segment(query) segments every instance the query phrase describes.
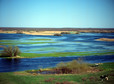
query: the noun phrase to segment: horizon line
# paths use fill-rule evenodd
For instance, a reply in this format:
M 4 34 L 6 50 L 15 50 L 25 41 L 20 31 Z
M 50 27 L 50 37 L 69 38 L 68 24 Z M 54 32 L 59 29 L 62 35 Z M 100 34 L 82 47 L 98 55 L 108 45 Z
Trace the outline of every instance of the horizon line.
M 56 28 L 60 29 L 69 28 L 76 28 L 74 29 L 78 28 L 76 29 L 80 28 L 81 30 L 81 28 L 85 29 L 83 28 L 88 29 L 88 28 L 91 29 L 96 29 L 96 28 L 90 27 L 0 27 L 1 28 Z M 114 29 L 112 28 L 105 28 L 104 26 L 104 29 Z M 97 29 L 101 29 L 99 28 L 97 28 Z M 102 27 L 102 29 L 103 29 L 103 28 Z

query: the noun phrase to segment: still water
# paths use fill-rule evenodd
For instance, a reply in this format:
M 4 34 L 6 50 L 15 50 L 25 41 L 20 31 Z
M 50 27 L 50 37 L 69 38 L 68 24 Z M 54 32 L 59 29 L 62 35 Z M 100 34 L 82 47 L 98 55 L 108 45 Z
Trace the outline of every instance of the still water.
M 28 70 L 41 68 L 54 67 L 60 62 L 67 62 L 80 58 L 76 56 L 74 57 L 68 56 L 70 57 L 47 57 L 31 58 L 15 59 L 6 59 L 0 58 L 0 72 L 8 72 L 19 71 Z M 82 58 L 84 62 L 91 63 L 101 63 L 110 62 L 114 62 L 114 55 L 106 55 L 104 56 L 89 56 L 81 57 L 81 60 Z

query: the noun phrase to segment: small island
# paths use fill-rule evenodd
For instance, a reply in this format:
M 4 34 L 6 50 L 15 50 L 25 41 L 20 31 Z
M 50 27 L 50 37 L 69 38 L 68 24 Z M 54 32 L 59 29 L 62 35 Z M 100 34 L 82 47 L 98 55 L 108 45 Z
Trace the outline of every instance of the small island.
M 99 41 L 110 41 L 110 42 L 114 41 L 114 39 L 105 38 L 102 38 L 98 39 L 95 40 Z

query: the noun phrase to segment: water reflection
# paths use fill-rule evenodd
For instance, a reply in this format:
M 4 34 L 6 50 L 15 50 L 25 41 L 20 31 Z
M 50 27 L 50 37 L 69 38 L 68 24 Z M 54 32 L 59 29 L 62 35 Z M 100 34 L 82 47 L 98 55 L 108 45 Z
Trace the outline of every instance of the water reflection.
M 20 62 L 20 59 L 1 59 L 0 62 L 0 72 L 3 68 L 5 71 L 13 71 L 17 70 Z
M 51 67 L 55 67 L 56 65 L 57 64 L 61 62 L 67 62 L 71 61 L 75 59 L 76 59 L 80 58 L 78 56 L 73 57 L 69 56 L 70 57 L 46 57 L 32 58 L 17 59 L 0 59 L 0 72 L 6 72 L 17 71 L 21 71 L 34 69 L 43 68 Z M 110 62 L 114 62 L 114 55 L 106 55 L 104 56 L 86 56 L 81 58 L 84 61 L 88 63 L 99 63 Z

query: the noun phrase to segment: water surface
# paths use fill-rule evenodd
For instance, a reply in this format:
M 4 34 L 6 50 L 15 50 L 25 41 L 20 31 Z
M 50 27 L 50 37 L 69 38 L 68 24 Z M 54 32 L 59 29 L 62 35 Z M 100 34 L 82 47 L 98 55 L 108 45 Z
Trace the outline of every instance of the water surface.
M 8 72 L 19 71 L 28 70 L 35 69 L 44 68 L 51 67 L 55 67 L 56 65 L 57 64 L 61 62 L 67 62 L 80 58 L 80 57 L 77 56 L 73 57 L 70 56 L 66 57 L 46 57 L 32 58 L 16 59 L 8 59 L 0 58 L 0 72 Z M 91 63 L 101 63 L 110 62 L 114 62 L 114 56 L 112 55 L 107 55 L 103 56 L 86 56 L 81 58 L 81 60 L 82 58 L 84 62 Z
M 96 41 L 96 39 L 103 38 L 114 38 L 114 33 L 82 33 L 78 34 L 63 34 L 63 36 L 48 36 L 34 35 L 18 34 L 0 34 L 0 40 L 15 40 L 19 42 L 46 42 L 47 43 L 35 44 L 20 44 L 22 43 L 15 45 L 19 47 L 22 52 L 29 53 L 45 53 L 62 52 L 76 52 L 93 51 L 104 51 L 102 50 L 114 51 L 114 42 L 98 41 Z M 42 40 L 38 41 L 30 40 L 31 39 L 52 39 L 50 40 Z M 48 42 L 57 42 L 55 43 L 49 43 Z M 0 48 L 1 51 L 3 49 L 1 48 Z
M 16 46 L 18 46 L 20 48 L 21 52 L 28 53 L 45 53 L 62 52 L 77 52 L 90 51 L 99 52 L 114 51 L 114 42 L 98 41 L 94 40 L 96 39 L 103 38 L 114 38 L 114 33 L 81 33 L 79 34 L 65 34 L 62 36 L 45 36 L 35 35 L 17 34 L 0 34 L 0 40 L 15 40 L 16 42 L 20 42 L 20 44 L 16 44 Z M 70 57 L 46 57 L 32 58 L 14 59 L 8 59 L 0 58 L 0 72 L 6 72 L 19 71 L 35 69 L 41 68 L 54 67 L 60 62 L 66 62 L 74 60 L 80 58 L 77 56 L 73 56 L 75 57 L 68 56 Z M 105 55 L 101 56 L 89 56 L 83 57 L 83 60 L 88 63 L 99 63 L 110 62 L 114 62 L 114 56 L 112 55 Z M 36 44 L 21 44 L 21 42 L 47 42 L 48 43 Z M 31 39 L 52 39 L 50 40 L 42 40 L 38 41 L 30 40 Z M 55 43 L 49 43 L 48 42 L 57 42 Z M 0 50 L 4 49 L 0 47 Z M 8 46 L 6 45 L 1 45 L 4 46 Z M 2 43 L 1 41 L 0 43 Z

